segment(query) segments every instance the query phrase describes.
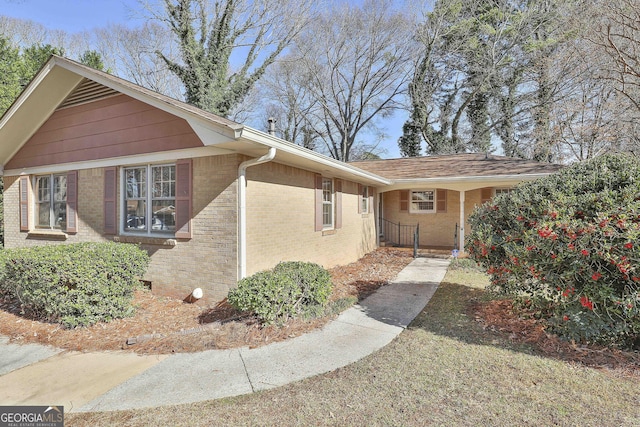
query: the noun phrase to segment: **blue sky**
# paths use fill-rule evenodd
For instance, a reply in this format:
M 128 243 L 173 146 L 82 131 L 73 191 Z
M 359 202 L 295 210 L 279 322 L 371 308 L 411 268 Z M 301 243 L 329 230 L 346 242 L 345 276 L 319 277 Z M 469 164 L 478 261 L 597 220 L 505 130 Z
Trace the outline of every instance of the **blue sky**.
M 137 0 L 0 0 L 0 14 L 11 17 L 33 21 L 43 25 L 50 30 L 64 30 L 70 33 L 76 33 L 106 26 L 110 24 L 120 24 L 136 26 L 136 11 L 140 11 L 140 6 Z M 378 146 L 386 151 L 380 155 L 385 158 L 391 158 L 400 157 L 397 141 L 402 132 L 402 126 L 406 117 L 406 112 L 400 112 L 384 122 L 384 131 L 387 136 Z

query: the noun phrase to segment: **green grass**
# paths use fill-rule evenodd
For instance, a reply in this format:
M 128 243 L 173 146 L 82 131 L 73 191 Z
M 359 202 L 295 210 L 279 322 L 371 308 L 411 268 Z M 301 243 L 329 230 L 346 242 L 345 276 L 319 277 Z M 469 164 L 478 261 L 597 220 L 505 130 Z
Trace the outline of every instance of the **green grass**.
M 136 411 L 67 415 L 67 426 L 78 425 L 269 426 L 529 426 L 640 426 L 640 380 L 616 376 L 597 370 L 537 356 L 532 349 L 511 343 L 507 337 L 483 330 L 480 324 L 465 314 L 465 307 L 470 300 L 484 297 L 485 276 L 469 268 L 449 270 L 442 284 L 425 309 L 407 330 L 385 348 L 350 366 L 277 389 L 244 396 L 201 403 Z

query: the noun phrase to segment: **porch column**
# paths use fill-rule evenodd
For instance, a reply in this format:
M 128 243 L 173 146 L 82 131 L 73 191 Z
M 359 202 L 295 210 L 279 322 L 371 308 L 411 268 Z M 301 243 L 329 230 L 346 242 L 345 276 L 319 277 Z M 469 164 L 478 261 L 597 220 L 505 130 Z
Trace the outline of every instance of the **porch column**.
M 461 190 L 459 193 L 460 197 L 460 217 L 459 222 L 460 220 L 459 242 L 458 246 L 459 248 L 459 252 L 462 253 L 464 252 L 465 230 L 464 225 L 465 227 L 465 191 Z

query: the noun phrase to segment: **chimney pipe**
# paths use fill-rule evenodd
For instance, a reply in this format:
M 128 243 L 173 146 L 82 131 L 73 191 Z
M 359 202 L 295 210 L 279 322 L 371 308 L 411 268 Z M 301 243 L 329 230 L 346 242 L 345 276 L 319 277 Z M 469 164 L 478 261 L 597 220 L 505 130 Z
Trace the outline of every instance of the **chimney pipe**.
M 268 120 L 268 133 L 273 136 L 275 136 L 275 131 L 276 131 L 275 127 L 275 123 L 276 121 L 273 117 L 269 117 Z

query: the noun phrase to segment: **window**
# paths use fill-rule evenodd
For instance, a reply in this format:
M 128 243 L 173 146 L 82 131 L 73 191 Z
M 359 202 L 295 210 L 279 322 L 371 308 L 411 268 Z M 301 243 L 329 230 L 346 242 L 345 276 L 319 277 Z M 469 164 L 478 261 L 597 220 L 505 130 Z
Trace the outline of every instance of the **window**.
M 364 214 L 369 213 L 369 187 L 367 186 L 361 186 L 360 191 L 360 213 Z
M 511 188 L 495 188 L 495 195 L 497 196 L 501 194 L 508 194 L 510 191 L 511 193 Z
M 411 191 L 411 198 L 410 211 L 413 213 L 435 213 L 435 190 L 421 190 L 419 191 Z
M 57 229 L 66 230 L 67 226 L 67 174 L 50 174 L 50 175 L 35 176 L 35 191 L 36 227 L 40 228 Z
M 329 178 L 322 177 L 322 223 L 323 229 L 334 228 L 334 199 L 333 180 Z
M 150 165 L 127 168 L 123 171 L 124 193 L 124 204 L 125 214 L 123 218 L 123 228 L 125 232 L 152 233 L 174 233 L 176 229 L 175 211 L 176 197 L 176 170 L 175 165 Z

